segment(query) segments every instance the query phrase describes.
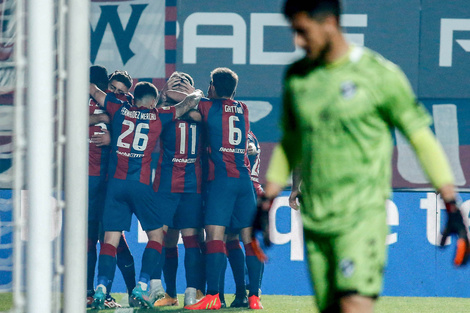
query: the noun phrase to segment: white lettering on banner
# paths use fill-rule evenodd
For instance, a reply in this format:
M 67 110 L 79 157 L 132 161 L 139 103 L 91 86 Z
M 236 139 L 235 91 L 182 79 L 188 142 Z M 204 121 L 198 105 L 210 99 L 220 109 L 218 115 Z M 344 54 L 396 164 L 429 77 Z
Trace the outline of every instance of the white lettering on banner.
M 427 211 L 426 218 L 426 233 L 427 239 L 429 243 L 435 246 L 439 245 L 441 240 L 442 236 L 440 228 L 441 222 L 441 211 L 446 209 L 445 208 L 444 204 L 440 197 L 433 193 L 427 193 L 427 199 L 420 199 L 420 208 Z M 449 245 L 451 242 L 451 237 L 447 238 L 445 245 Z
M 246 64 L 246 25 L 242 17 L 234 13 L 193 13 L 185 20 L 183 28 L 184 37 L 183 48 L 183 63 L 192 64 L 196 64 L 197 54 L 197 48 L 231 48 L 233 51 L 233 64 Z M 198 35 L 197 30 L 199 25 L 223 25 L 232 26 L 233 30 L 233 35 Z
M 438 105 L 433 105 L 433 116 L 436 136 L 443 146 L 447 156 L 450 161 L 451 167 L 455 177 L 455 185 L 460 186 L 465 185 L 466 181 L 461 165 L 459 151 L 459 137 L 458 130 L 457 109 L 454 104 L 440 104 Z M 397 167 L 400 174 L 404 179 L 412 183 L 421 184 L 428 182 L 427 176 L 423 172 L 414 152 L 409 143 L 399 131 L 395 130 L 397 144 L 398 156 Z
M 342 14 L 340 19 L 340 23 L 342 27 L 368 27 L 368 18 L 367 14 Z M 359 46 L 364 46 L 365 38 L 364 34 L 356 33 L 345 33 L 345 37 L 350 41 L 355 44 Z
M 184 23 L 183 30 L 184 34 L 183 45 L 183 63 L 188 64 L 197 64 L 197 48 L 228 48 L 232 49 L 232 60 L 233 64 L 247 64 L 246 60 L 247 48 L 247 27 L 243 17 L 235 13 L 209 12 L 197 12 L 188 16 Z M 286 65 L 301 57 L 304 53 L 300 47 L 294 47 L 294 51 L 282 52 L 266 52 L 264 49 L 264 33 L 265 27 L 289 27 L 289 23 L 285 19 L 281 13 L 252 13 L 250 16 L 250 59 L 249 64 L 268 65 Z M 197 30 L 199 25 L 204 25 L 231 26 L 233 30 L 233 35 L 198 35 Z M 345 14 L 341 16 L 341 25 L 344 27 L 367 27 L 367 14 Z M 360 46 L 364 46 L 364 34 L 355 34 L 345 34 L 347 39 Z
M 251 13 L 251 19 L 250 50 L 250 64 L 282 65 L 289 64 L 302 57 L 304 53 L 301 48 L 296 46 L 294 52 L 264 52 L 264 30 L 265 26 L 274 26 L 289 27 L 288 23 L 282 14 L 276 13 Z
M 456 31 L 470 31 L 470 19 L 450 19 L 443 18 L 441 21 L 440 46 L 439 59 L 439 67 L 452 67 L 453 57 L 454 33 Z M 455 40 L 466 52 L 470 52 L 470 40 Z
M 133 0 L 132 2 L 126 1 L 91 2 L 90 13 L 90 23 L 91 31 L 90 38 L 91 44 L 90 59 L 92 64 L 100 64 L 109 69 L 126 69 L 134 77 L 142 77 L 165 78 L 165 0 Z
M 269 224 L 270 240 L 275 244 L 281 245 L 290 242 L 291 246 L 290 260 L 295 261 L 304 261 L 304 248 L 303 227 L 301 219 L 300 211 L 293 210 L 289 208 L 291 215 L 291 228 L 290 232 L 286 233 L 281 233 L 277 230 L 276 223 L 276 215 L 279 208 L 284 207 L 289 207 L 288 196 L 282 196 L 275 199 L 271 208 L 269 212 Z
M 386 204 L 387 218 L 387 224 L 390 226 L 398 226 L 399 224 L 399 214 L 398 209 L 395 203 L 387 198 Z M 387 235 L 386 240 L 386 245 L 390 245 L 397 242 L 398 240 L 398 234 L 396 233 L 391 233 Z

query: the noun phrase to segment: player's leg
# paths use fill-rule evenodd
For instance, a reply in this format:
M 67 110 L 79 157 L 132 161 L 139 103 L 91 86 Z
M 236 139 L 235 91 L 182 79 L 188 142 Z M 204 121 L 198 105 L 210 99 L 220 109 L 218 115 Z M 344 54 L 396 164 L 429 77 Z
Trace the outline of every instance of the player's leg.
M 369 313 L 373 312 L 375 301 L 382 289 L 383 275 L 383 271 L 386 260 L 386 246 L 385 242 L 388 232 L 388 228 L 386 224 L 386 212 L 385 208 L 380 208 L 365 216 L 360 223 L 350 230 L 335 238 L 333 245 L 333 250 L 336 260 L 337 267 L 335 272 L 337 293 L 335 297 L 340 299 L 340 303 L 341 311 L 345 313 L 356 313 L 360 312 Z
M 117 265 L 121 272 L 125 282 L 128 294 L 129 296 L 136 285 L 135 276 L 136 276 L 135 272 L 135 268 L 134 259 L 131 253 L 125 237 L 124 233 L 122 233 L 119 244 L 117 248 Z
M 98 258 L 97 253 L 97 245 L 99 237 L 100 222 L 102 219 L 104 205 L 106 194 L 106 184 L 105 179 L 99 176 L 89 176 L 88 185 L 89 183 L 88 202 L 88 228 L 87 251 L 87 307 L 91 307 L 93 300 L 95 271 Z
M 205 229 L 206 233 L 206 269 L 207 291 L 206 296 L 197 303 L 189 306 L 185 306 L 186 309 L 194 309 L 194 310 L 210 308 L 211 309 L 221 309 L 221 304 L 219 296 L 219 280 L 224 264 L 224 260 L 226 260 L 225 245 L 224 241 L 225 227 L 218 225 L 206 225 Z
M 200 193 L 183 193 L 173 219 L 175 228 L 181 229 L 182 238 L 185 248 L 185 254 L 184 261 L 186 280 L 186 286 L 184 302 L 185 306 L 196 303 L 203 295 L 201 285 L 205 283 L 204 277 L 205 265 L 199 241 L 199 233 L 203 225 L 202 197 Z
M 198 299 L 198 289 L 201 296 L 202 292 L 200 287 L 203 282 L 203 273 L 205 270 L 203 256 L 199 243 L 198 228 L 186 228 L 181 230 L 181 232 L 185 249 L 185 257 L 184 262 L 186 281 L 186 285 L 184 305 L 190 305 L 196 303 Z
M 232 271 L 236 287 L 235 300 L 231 303 L 230 307 L 248 307 L 248 299 L 246 295 L 245 272 L 245 256 L 241 247 L 240 243 L 239 234 L 227 234 L 227 240 L 226 245 L 227 249 L 228 257 Z
M 240 233 L 244 245 L 246 256 L 246 266 L 248 271 L 249 281 L 250 281 L 248 298 L 249 302 L 249 307 L 252 309 L 262 309 L 263 307 L 260 302 L 259 291 L 261 283 L 261 279 L 264 268 L 264 264 L 260 261 L 256 255 L 252 245 L 252 227 L 246 227 L 241 230 Z
M 104 309 L 104 302 L 108 284 L 113 280 L 116 267 L 116 259 L 117 247 L 119 243 L 122 231 L 130 229 L 132 213 L 127 203 L 129 196 L 129 185 L 124 181 L 115 179 L 111 179 L 108 183 L 102 222 L 103 231 L 105 232 L 100 251 L 98 262 L 98 280 L 93 303 L 93 307 L 100 309 Z
M 97 286 L 93 297 L 94 299 L 92 306 L 94 308 L 101 309 L 105 309 L 104 302 L 106 297 L 107 291 L 107 287 L 113 276 L 116 268 L 116 252 L 121 232 L 113 231 L 105 232 L 104 241 L 100 248 L 100 252 L 98 264 L 98 275 Z
M 228 262 L 226 256 L 223 260 L 222 267 L 221 266 L 222 269 L 219 278 L 219 297 L 221 304 L 221 308 L 226 308 L 225 295 L 225 277 Z M 224 241 L 225 242 L 226 242 L 225 238 Z M 226 255 L 227 257 L 227 253 L 226 251 Z
M 165 292 L 162 285 L 162 271 L 165 265 L 170 269 L 177 265 L 178 260 L 177 255 L 177 242 L 179 234 L 178 230 L 172 230 L 168 227 L 173 227 L 173 219 L 177 208 L 181 198 L 181 193 L 162 192 L 154 193 L 156 207 L 155 208 L 164 227 L 165 246 L 162 251 L 161 262 L 155 265 L 155 269 L 151 276 L 150 287 L 150 295 L 151 299 L 154 303 L 154 305 L 159 306 L 163 303 L 167 303 L 168 299 L 165 299 Z M 158 302 L 162 298 L 166 300 Z M 176 280 L 176 271 L 175 273 L 175 282 Z M 175 301 L 170 301 L 171 303 L 175 303 Z
M 154 307 L 167 306 L 178 306 L 179 304 L 177 297 L 176 288 L 176 277 L 178 265 L 178 247 L 177 245 L 179 237 L 179 229 L 169 228 L 167 233 L 165 235 L 164 242 L 165 258 L 164 262 L 163 269 L 164 278 L 166 286 L 166 292 L 163 298 L 159 299 L 154 303 Z M 161 271 L 161 267 L 155 270 Z
M 137 285 L 132 292 L 132 296 L 140 301 L 142 306 L 147 307 L 153 307 L 153 303 L 149 297 L 149 283 L 156 266 L 161 260 L 163 246 L 164 232 L 163 227 L 165 223 L 163 213 L 159 210 L 156 195 L 151 186 L 140 183 L 134 183 L 132 187 L 132 192 L 134 196 L 130 201 L 134 212 L 137 218 L 140 222 L 143 230 L 147 232 L 148 241 L 142 257 L 142 264 Z
M 99 225 L 98 221 L 94 222 L 93 220 L 88 222 L 87 259 L 87 307 L 91 307 L 93 301 L 94 287 L 94 281 L 96 265 L 98 258 L 97 253 L 98 231 Z
M 229 225 L 237 192 L 233 190 L 236 186 L 236 179 L 217 179 L 208 184 L 208 192 L 204 220 L 206 236 L 206 268 L 207 292 L 206 296 L 199 302 L 193 305 L 184 307 L 190 309 L 202 309 L 207 307 L 213 309 L 219 309 L 221 306 L 219 295 L 219 281 L 226 258 L 226 252 L 224 239 L 225 233 L 225 228 Z
M 151 230 L 146 230 L 148 238 L 148 242 L 145 248 L 142 258 L 141 272 L 140 273 L 137 285 L 132 292 L 132 296 L 140 301 L 144 307 L 153 307 L 153 303 L 150 299 L 149 294 L 149 284 L 151 275 L 155 269 L 155 265 L 159 263 L 161 259 L 162 251 L 163 233 L 163 229 L 161 226 L 160 228 Z
M 250 309 L 262 309 L 262 307 L 259 296 L 259 289 L 261 282 L 261 276 L 264 266 L 263 264 L 256 255 L 252 245 L 252 226 L 256 211 L 256 199 L 251 180 L 248 176 L 246 179 L 240 179 L 239 184 L 240 191 L 236 201 L 234 212 L 232 218 L 232 227 L 235 229 L 240 229 L 240 235 L 245 248 L 246 258 L 246 263 L 250 284 L 248 297 Z
M 334 259 L 329 239 L 325 237 L 316 236 L 305 230 L 305 242 L 308 254 L 307 255 L 308 262 L 311 278 L 313 283 L 313 287 L 315 291 L 315 296 L 316 304 L 320 312 L 325 313 L 329 312 L 334 313 L 340 313 L 339 303 L 334 298 L 335 291 L 334 278 Z

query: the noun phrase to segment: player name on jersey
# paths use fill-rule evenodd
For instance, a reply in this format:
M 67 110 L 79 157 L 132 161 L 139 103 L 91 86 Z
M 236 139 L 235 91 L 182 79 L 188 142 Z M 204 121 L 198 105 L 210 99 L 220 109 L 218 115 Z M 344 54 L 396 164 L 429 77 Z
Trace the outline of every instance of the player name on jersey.
M 121 110 L 121 115 L 123 115 L 127 117 L 132 118 L 143 120 L 156 120 L 157 118 L 156 114 L 147 112 L 135 111 L 130 111 L 126 108 L 124 106 Z
M 224 108 L 225 112 L 234 113 L 244 114 L 243 113 L 243 108 L 241 106 L 229 105 L 224 105 Z

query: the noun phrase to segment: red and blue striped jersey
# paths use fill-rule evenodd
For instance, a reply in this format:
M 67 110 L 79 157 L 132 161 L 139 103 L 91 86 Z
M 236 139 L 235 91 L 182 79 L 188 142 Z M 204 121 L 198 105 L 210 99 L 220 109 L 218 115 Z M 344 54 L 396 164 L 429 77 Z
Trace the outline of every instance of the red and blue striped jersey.
M 175 119 L 175 107 L 170 107 L 159 109 L 150 109 L 143 107 L 138 107 L 128 101 L 122 101 L 116 98 L 115 94 L 107 94 L 105 101 L 105 109 L 111 117 L 112 129 L 111 144 L 112 150 L 109 163 L 109 177 L 125 180 L 131 180 L 140 182 L 149 185 L 151 181 L 151 156 L 163 127 Z
M 153 185 L 154 191 L 178 193 L 201 193 L 201 183 L 200 136 L 201 128 L 199 123 L 182 120 L 178 120 L 165 126 L 160 136 L 160 155 L 156 171 L 155 179 Z
M 91 137 L 97 133 L 101 133 L 104 129 L 108 129 L 108 125 L 104 123 L 98 123 L 100 124 L 90 125 L 89 128 L 89 176 L 106 176 L 107 170 L 110 151 L 110 146 L 99 147 L 95 144 L 91 142 Z M 90 98 L 89 103 L 89 115 L 104 113 L 103 109 L 99 105 L 93 98 Z
M 248 136 L 248 140 L 249 144 L 250 142 L 254 143 L 258 152 L 257 154 L 253 155 L 248 155 L 248 157 L 250 164 L 250 171 L 251 179 L 256 189 L 260 186 L 259 180 L 260 162 L 260 152 L 261 152 L 259 143 L 256 137 L 251 130 L 250 132 L 249 130 Z
M 206 139 L 208 143 L 209 161 L 209 168 L 208 179 L 213 180 L 215 176 L 220 177 L 229 177 L 238 178 L 244 175 L 249 176 L 249 169 L 247 165 L 247 142 L 248 132 L 250 128 L 248 116 L 248 108 L 244 103 L 228 99 L 207 99 L 203 98 L 199 103 L 198 108 L 203 118 L 206 135 Z

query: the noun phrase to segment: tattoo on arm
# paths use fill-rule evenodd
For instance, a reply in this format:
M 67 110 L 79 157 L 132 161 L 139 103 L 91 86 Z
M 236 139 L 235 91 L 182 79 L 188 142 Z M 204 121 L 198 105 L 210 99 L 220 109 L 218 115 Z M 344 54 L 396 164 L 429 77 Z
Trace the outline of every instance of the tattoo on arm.
M 187 96 L 184 100 L 179 103 L 175 105 L 176 113 L 176 118 L 179 118 L 191 109 L 195 108 L 199 102 L 202 96 L 202 92 L 198 91 L 195 92 Z

